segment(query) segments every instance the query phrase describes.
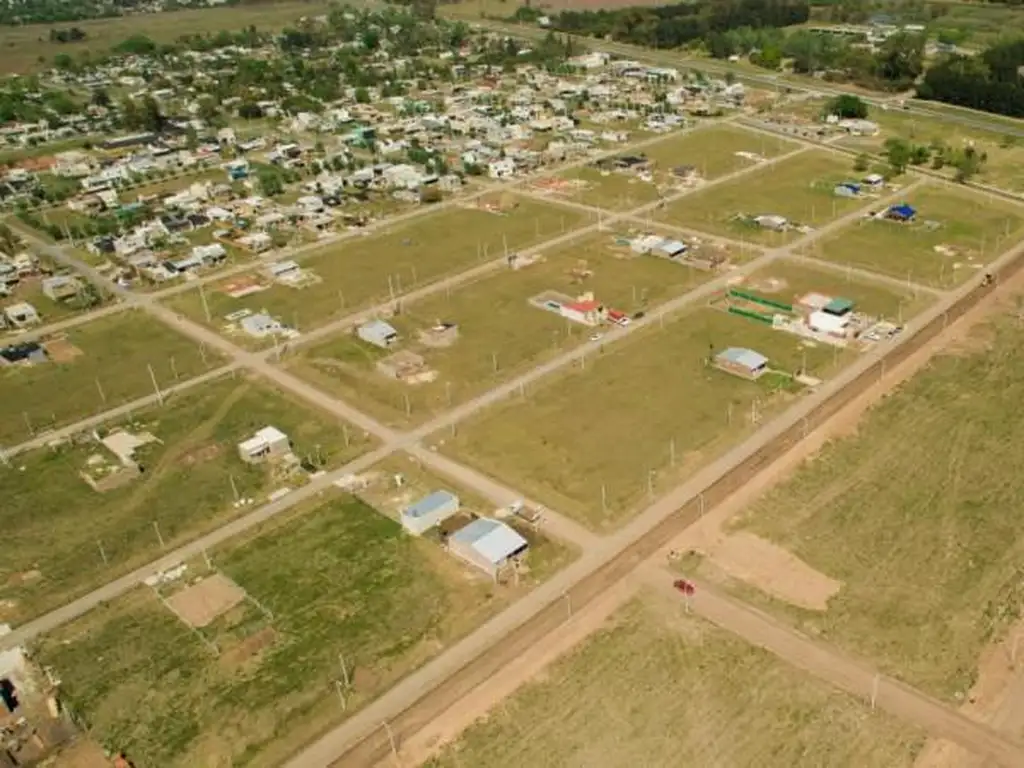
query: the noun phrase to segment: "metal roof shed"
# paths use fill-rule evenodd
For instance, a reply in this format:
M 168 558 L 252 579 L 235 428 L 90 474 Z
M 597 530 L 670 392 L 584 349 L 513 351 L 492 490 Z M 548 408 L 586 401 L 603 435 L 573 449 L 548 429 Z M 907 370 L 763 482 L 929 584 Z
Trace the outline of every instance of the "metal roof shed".
M 495 578 L 502 567 L 510 558 L 524 551 L 528 545 L 526 539 L 508 525 L 500 521 L 487 518 L 479 518 L 453 534 L 448 541 L 449 548 L 452 553 Z
M 854 307 L 854 303 L 852 300 L 840 297 L 836 297 L 829 301 L 822 309 L 823 312 L 833 315 L 840 316 L 850 313 Z
M 402 526 L 405 530 L 414 535 L 419 535 L 442 522 L 457 513 L 460 507 L 460 501 L 458 496 L 448 491 L 440 490 L 429 494 L 403 510 L 400 516 Z
M 380 348 L 387 349 L 398 340 L 398 331 L 382 320 L 377 319 L 368 322 L 362 325 L 357 328 L 357 336 L 364 341 Z

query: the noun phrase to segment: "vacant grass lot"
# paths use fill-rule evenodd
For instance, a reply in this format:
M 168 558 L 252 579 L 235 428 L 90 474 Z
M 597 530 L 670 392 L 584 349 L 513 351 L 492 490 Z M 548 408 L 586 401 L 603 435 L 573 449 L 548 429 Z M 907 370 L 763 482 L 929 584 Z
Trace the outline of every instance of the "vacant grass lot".
M 657 218 L 670 223 L 736 239 L 775 244 L 781 244 L 797 238 L 798 232 L 775 233 L 737 219 L 738 216 L 781 215 L 796 225 L 820 226 L 859 206 L 865 201 L 836 197 L 833 192 L 836 183 L 852 178 L 848 163 L 824 152 L 809 151 L 781 163 L 761 169 L 730 182 L 684 198 L 668 206 Z
M 873 712 L 863 703 L 804 674 L 702 620 L 683 615 L 680 608 L 641 598 L 621 610 L 606 627 L 544 674 L 544 678 L 527 685 L 467 731 L 437 758 L 427 763 L 428 768 L 501 768 L 512 765 L 557 768 L 564 766 L 757 766 L 784 768 L 851 765 L 882 768 L 910 767 L 924 740 L 923 734 L 887 715 Z
M 856 435 L 832 442 L 815 459 L 751 507 L 742 526 L 785 547 L 813 567 L 842 582 L 843 587 L 822 616 L 787 610 L 804 628 L 874 660 L 886 671 L 949 701 L 970 689 L 981 650 L 1020 616 L 1024 600 L 1019 565 L 1023 551 L 1021 500 L 1024 496 L 1019 435 L 1024 426 L 1021 410 L 1004 406 L 1024 396 L 1024 349 L 1016 319 L 1006 316 L 958 345 L 881 403 L 859 424 Z
M 732 126 L 722 125 L 677 133 L 642 150 L 652 162 L 652 169 L 664 195 L 672 191 L 664 185 L 670 185 L 672 169 L 681 166 L 695 166 L 705 180 L 709 180 L 755 165 L 755 162 L 735 154 L 739 152 L 751 152 L 767 158 L 776 156 L 797 146 L 782 139 L 754 133 Z M 576 193 L 569 195 L 569 199 L 619 212 L 657 200 L 659 196 L 658 186 L 623 173 L 603 173 L 595 168 L 581 167 L 563 173 L 560 178 L 581 180 L 589 185 Z M 632 154 L 627 148 L 622 154 Z
M 276 31 L 295 22 L 303 16 L 315 16 L 327 12 L 327 4 L 316 2 L 283 2 L 135 15 L 115 18 L 80 21 L 72 23 L 88 35 L 84 41 L 65 44 L 49 41 L 50 28 L 68 26 L 64 24 L 42 24 L 3 28 L 0 32 L 0 55 L 7 73 L 27 73 L 51 66 L 53 57 L 62 52 L 78 58 L 86 53 L 104 52 L 133 35 L 144 35 L 159 43 L 172 43 L 185 34 L 205 33 L 214 34 L 222 30 L 239 31 L 253 24 L 259 31 Z
M 849 264 L 925 285 L 951 287 L 968 279 L 1007 248 L 1024 233 L 1024 208 L 965 190 L 942 186 L 929 186 L 909 194 L 905 201 L 917 209 L 917 221 L 907 224 L 881 220 L 861 219 L 827 239 L 817 241 L 806 251 L 807 255 L 842 264 Z
M 580 212 L 505 194 L 501 199 L 508 209 L 503 215 L 478 208 L 451 208 L 395 226 L 388 231 L 314 251 L 301 264 L 321 278 L 320 283 L 301 289 L 278 285 L 238 300 L 208 287 L 206 293 L 214 327 L 222 327 L 225 316 L 240 309 L 265 310 L 290 325 L 307 330 L 372 303 L 383 302 L 413 288 L 503 255 L 505 243 L 510 251 L 525 248 L 578 226 L 586 217 Z M 176 296 L 170 303 L 174 308 L 203 322 L 205 318 L 198 290 Z
M 167 406 L 147 409 L 107 427 L 123 426 L 131 432 L 148 432 L 160 440 L 135 452 L 145 474 L 114 490 L 96 492 L 79 476 L 96 454 L 116 465 L 116 458 L 96 443 L 42 449 L 17 456 L 9 469 L 0 468 L 0 524 L 11 549 L 0 570 L 0 619 L 17 624 L 53 608 L 161 554 L 155 523 L 166 545 L 178 545 L 252 508 L 234 505 L 235 496 L 261 504 L 268 492 L 304 483 L 306 474 L 247 464 L 238 457 L 236 445 L 264 426 L 274 425 L 290 436 L 295 454 L 318 467 L 335 467 L 364 451 L 370 441 L 354 428 L 348 429 L 348 439 L 339 423 L 311 408 L 292 402 L 274 390 L 243 378 L 226 377 L 168 402 Z
M 968 110 L 956 111 L 955 116 L 984 121 L 991 126 L 991 130 L 974 125 L 966 126 L 953 120 L 942 120 L 919 114 L 895 110 L 885 111 L 874 110 L 868 117 L 882 129 L 877 135 L 869 137 L 846 137 L 838 141 L 838 146 L 879 155 L 884 152 L 884 142 L 890 138 L 903 138 L 916 144 L 933 145 L 940 143 L 957 149 L 972 144 L 987 155 L 987 162 L 975 180 L 1015 192 L 1024 191 L 1024 139 L 999 131 L 999 117 L 994 115 L 981 115 Z M 920 102 L 912 105 L 930 110 L 953 112 L 951 107 L 931 102 Z M 951 179 L 956 171 L 950 167 L 943 170 Z
M 128 311 L 66 331 L 66 341 L 82 352 L 67 362 L 49 362 L 28 366 L 17 365 L 0 368 L 0 442 L 9 446 L 23 441 L 43 430 L 65 425 L 154 392 L 149 368 L 162 388 L 205 371 L 221 362 L 216 352 L 200 350 L 199 345 L 139 311 Z
M 407 536 L 393 521 L 360 502 L 339 494 L 315 510 L 295 513 L 267 525 L 256 534 L 211 554 L 214 564 L 272 613 L 272 620 L 250 605 L 235 609 L 201 631 L 221 648 L 217 657 L 145 588 L 98 609 L 41 642 L 39 658 L 59 671 L 67 701 L 90 725 L 91 734 L 108 746 L 126 750 L 140 766 L 280 765 L 292 752 L 349 715 L 526 588 L 497 587 L 485 578 L 468 577 L 467 571 L 432 542 Z M 343 653 L 351 685 L 346 693 L 347 710 L 342 709 L 335 682 L 343 679 L 340 659 Z
M 304 351 L 289 363 L 289 367 L 321 388 L 340 396 L 395 427 L 425 420 L 535 366 L 546 359 L 587 340 L 595 330 L 533 306 L 528 299 L 550 290 L 574 297 L 588 290 L 608 306 L 630 313 L 651 308 L 690 289 L 712 275 L 651 256 L 635 256 L 628 248 L 614 247 L 615 236 L 606 232 L 544 254 L 544 261 L 517 271 L 504 270 L 448 294 L 442 293 L 405 307 L 404 312 L 388 321 L 401 333 L 398 348 L 422 354 L 428 367 L 437 372 L 437 378 L 431 383 L 410 384 L 386 377 L 375 369 L 375 363 L 393 353 L 364 343 L 349 331 Z M 418 333 L 434 325 L 440 320 L 459 324 L 459 339 L 447 349 L 430 348 L 418 341 Z M 583 278 L 584 269 L 593 274 Z
M 731 346 L 749 347 L 769 357 L 771 368 L 793 373 L 806 361 L 808 374 L 824 377 L 848 356 L 822 346 L 802 348 L 797 337 L 712 309 L 702 309 L 666 323 L 664 328 L 647 328 L 623 343 L 611 345 L 589 359 L 584 370 L 576 368 L 527 393 L 525 402 L 515 397 L 461 426 L 454 440 L 444 434 L 445 449 L 557 509 L 599 529 L 623 523 L 648 496 L 649 491 L 670 487 L 757 428 L 751 421 L 755 411 L 760 421 L 789 403 L 794 396 L 778 390 L 781 381 L 772 375 L 750 382 L 705 365 L 708 355 Z M 605 489 L 606 509 L 602 509 L 601 488 Z M 676 462 L 670 465 L 674 446 Z

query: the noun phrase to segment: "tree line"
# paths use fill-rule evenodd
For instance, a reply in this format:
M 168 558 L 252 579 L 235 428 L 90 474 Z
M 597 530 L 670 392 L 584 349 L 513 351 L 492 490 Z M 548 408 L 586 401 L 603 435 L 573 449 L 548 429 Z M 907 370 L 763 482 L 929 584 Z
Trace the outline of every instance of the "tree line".
M 1021 74 L 1024 70 L 1024 38 L 1008 42 L 998 43 L 976 56 L 952 55 L 930 68 L 917 88 L 918 97 L 1015 117 L 1024 117 L 1024 81 Z
M 619 42 L 663 48 L 678 47 L 699 39 L 706 39 L 709 35 L 743 27 L 758 28 L 778 28 L 806 22 L 811 14 L 808 0 L 697 0 L 693 2 L 664 6 L 590 11 L 565 11 L 554 17 L 552 26 L 559 31 L 601 37 L 610 37 Z

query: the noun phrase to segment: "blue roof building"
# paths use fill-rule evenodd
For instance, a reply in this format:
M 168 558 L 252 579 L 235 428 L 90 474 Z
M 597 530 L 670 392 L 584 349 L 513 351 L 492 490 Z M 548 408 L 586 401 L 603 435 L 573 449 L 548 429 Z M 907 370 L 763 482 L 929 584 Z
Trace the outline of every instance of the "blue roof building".
M 755 379 L 767 370 L 768 359 L 755 351 L 744 348 L 728 348 L 715 356 L 715 365 L 725 371 L 751 379 Z
M 438 525 L 457 513 L 460 508 L 460 500 L 458 496 L 445 490 L 435 491 L 406 508 L 400 513 L 400 521 L 404 529 L 410 533 L 417 536 Z
M 511 527 L 500 521 L 487 518 L 479 518 L 451 535 L 448 540 L 449 550 L 458 557 L 489 574 L 492 578 L 496 579 L 500 570 L 505 566 L 510 559 L 524 552 L 528 546 L 527 540 Z
M 890 206 L 886 214 L 888 218 L 903 222 L 912 221 L 916 215 L 916 210 L 910 205 L 904 203 Z

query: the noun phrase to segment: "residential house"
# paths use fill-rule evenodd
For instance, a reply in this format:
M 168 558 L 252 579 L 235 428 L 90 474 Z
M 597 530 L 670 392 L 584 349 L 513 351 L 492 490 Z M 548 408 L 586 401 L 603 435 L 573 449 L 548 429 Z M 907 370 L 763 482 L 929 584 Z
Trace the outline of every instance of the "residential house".
M 264 312 L 243 317 L 239 324 L 242 330 L 250 336 L 257 338 L 264 338 L 281 332 L 286 329 L 281 323 Z
M 237 447 L 240 458 L 247 463 L 254 464 L 267 462 L 287 457 L 291 452 L 291 446 L 290 441 L 286 434 L 271 425 L 257 431 L 251 438 L 239 443 Z
M 41 317 L 33 305 L 27 302 L 20 302 L 8 306 L 2 309 L 7 322 L 14 327 L 21 328 L 37 324 L 41 322 Z
M 45 278 L 41 282 L 41 290 L 46 297 L 55 302 L 59 302 L 64 301 L 75 296 L 80 292 L 82 284 L 80 280 L 77 276 L 69 275 L 57 275 Z
M 750 349 L 730 347 L 719 353 L 714 360 L 715 367 L 727 372 L 749 379 L 756 379 L 766 372 L 768 361 L 766 357 Z

